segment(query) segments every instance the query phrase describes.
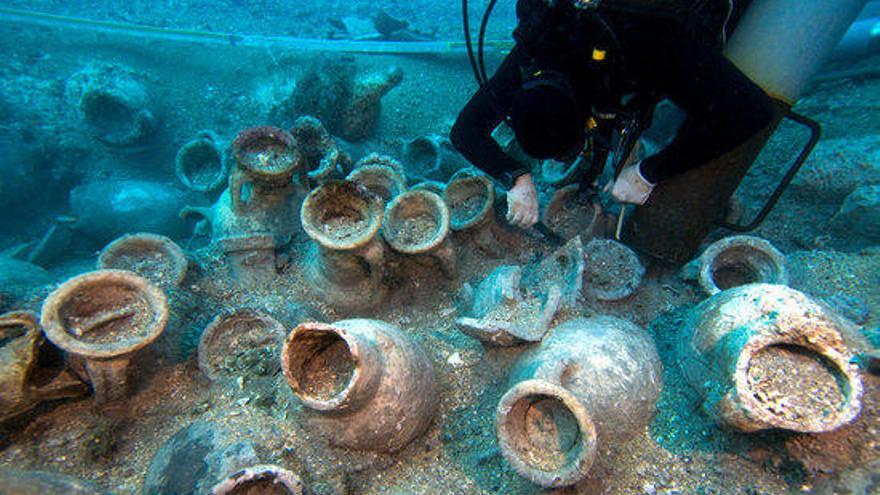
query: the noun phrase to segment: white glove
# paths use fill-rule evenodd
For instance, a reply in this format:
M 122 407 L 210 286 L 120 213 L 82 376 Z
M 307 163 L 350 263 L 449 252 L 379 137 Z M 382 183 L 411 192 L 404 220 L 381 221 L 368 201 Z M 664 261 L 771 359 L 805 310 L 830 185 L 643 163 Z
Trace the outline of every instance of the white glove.
M 612 196 L 622 203 L 627 203 L 643 205 L 647 200 L 655 186 L 646 180 L 642 175 L 639 169 L 641 162 L 624 168 L 614 184 L 611 192 Z
M 506 217 L 507 221 L 514 225 L 524 228 L 532 227 L 538 220 L 538 207 L 537 192 L 530 174 L 525 174 L 516 178 L 515 185 L 507 192 L 507 206 L 508 208 Z

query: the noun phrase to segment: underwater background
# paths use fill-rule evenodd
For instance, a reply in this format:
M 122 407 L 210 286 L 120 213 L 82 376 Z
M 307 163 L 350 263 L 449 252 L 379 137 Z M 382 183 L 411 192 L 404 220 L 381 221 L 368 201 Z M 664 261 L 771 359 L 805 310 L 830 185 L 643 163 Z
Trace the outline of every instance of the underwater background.
M 866 29 L 858 49 L 839 47 L 802 92 L 792 110 L 822 124 L 821 139 L 746 245 L 721 254 L 705 248 L 734 234 L 715 228 L 690 264 L 657 262 L 615 243 L 594 242 L 613 235 L 618 209 L 608 206 L 607 218 L 566 201 L 560 192 L 572 181 L 523 156 L 538 182 L 543 222 L 568 241 L 558 246 L 539 233 L 506 226 L 502 187 L 483 178 L 448 142 L 451 124 L 477 87 L 464 48 L 459 2 L 218 0 L 0 2 L 0 267 L 0 493 L 121 493 L 500 494 L 880 494 L 880 356 L 880 2 L 868 1 L 854 23 Z M 829 431 L 732 428 L 705 406 L 722 395 L 711 373 L 692 372 L 692 363 L 722 359 L 719 353 L 695 358 L 681 340 L 715 297 L 700 277 L 706 263 L 728 262 L 724 294 L 746 281 L 783 284 L 810 300 L 793 312 L 827 317 L 845 336 L 830 344 L 845 362 L 827 383 L 812 375 L 779 379 L 824 401 L 823 387 L 838 388 L 857 415 Z M 557 410 L 533 413 L 534 452 L 501 445 L 495 428 L 499 401 L 539 362 L 572 359 L 583 369 L 598 365 L 588 357 L 557 358 L 551 337 L 566 323 L 614 318 L 614 330 L 643 339 L 629 346 L 616 341 L 582 351 L 608 360 L 584 382 L 609 380 L 609 390 L 590 392 L 608 399 L 592 464 L 574 484 L 552 488 L 528 480 L 509 458 L 534 456 L 552 467 L 569 461 L 542 457 L 541 446 L 563 452 L 586 431 Z M 383 366 L 401 373 L 386 382 L 402 387 L 354 425 L 317 415 L 308 397 L 340 393 L 362 363 L 338 337 L 386 328 L 358 323 L 344 331 L 308 326 L 354 318 L 377 319 L 398 329 L 358 344 L 418 349 Z M 810 137 L 803 127 L 785 120 L 775 132 L 735 193 L 727 219 L 744 222 L 755 217 Z M 500 63 L 516 23 L 514 0 L 499 0 L 486 30 L 486 64 L 490 73 Z M 49 327 L 59 325 L 80 336 L 105 327 L 110 348 L 130 346 L 122 361 L 65 347 Z M 241 469 L 268 465 L 276 480 L 297 478 L 297 488 L 261 485 L 229 492 L 216 487 Z M 149 280 L 98 279 L 95 294 L 67 283 L 100 268 L 127 268 Z M 379 440 L 367 436 L 373 417 L 404 418 Z M 487 1 L 470 3 L 471 33 L 475 40 Z M 144 342 L 109 342 L 130 323 Z M 412 215 L 395 198 L 425 190 Z M 495 137 L 515 154 L 516 144 L 501 128 Z M 481 190 L 460 200 L 452 185 Z M 352 225 L 339 223 L 354 209 L 364 214 Z M 777 310 L 764 310 L 761 321 L 777 319 Z M 822 342 L 821 329 L 803 338 Z M 634 384 L 619 377 L 653 377 Z

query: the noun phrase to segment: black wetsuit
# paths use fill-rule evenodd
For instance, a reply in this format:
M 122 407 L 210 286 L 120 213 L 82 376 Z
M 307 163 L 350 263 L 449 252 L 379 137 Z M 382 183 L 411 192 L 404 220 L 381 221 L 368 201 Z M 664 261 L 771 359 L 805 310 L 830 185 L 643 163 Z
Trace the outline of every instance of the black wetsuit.
M 490 175 L 507 182 L 528 171 L 504 153 L 491 136 L 491 132 L 508 115 L 514 96 L 534 68 L 549 68 L 566 74 L 571 81 L 579 106 L 586 110 L 584 121 L 593 113 L 605 113 L 619 107 L 623 95 L 637 93 L 667 98 L 687 112 L 687 116 L 673 143 L 642 162 L 641 171 L 648 181 L 656 183 L 707 162 L 739 145 L 768 124 L 772 118 L 773 106 L 770 98 L 721 54 L 704 31 L 685 27 L 677 19 L 634 13 L 608 12 L 600 20 L 591 14 L 575 10 L 567 0 L 556 0 L 556 7 L 547 7 L 545 0 L 520 0 L 517 5 L 519 24 L 514 34 L 516 45 L 484 88 L 477 91 L 459 114 L 451 133 L 451 141 L 465 157 Z M 591 56 L 594 48 L 607 50 L 605 60 L 595 61 Z

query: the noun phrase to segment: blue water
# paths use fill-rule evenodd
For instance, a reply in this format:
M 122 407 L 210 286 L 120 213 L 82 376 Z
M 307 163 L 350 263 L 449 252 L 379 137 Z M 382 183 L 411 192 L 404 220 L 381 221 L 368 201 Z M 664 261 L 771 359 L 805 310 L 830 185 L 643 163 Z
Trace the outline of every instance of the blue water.
M 880 298 L 880 88 L 877 31 L 849 33 L 869 40 L 862 52 L 843 44 L 800 91 L 793 110 L 822 124 L 821 139 L 754 235 L 772 243 L 787 265 L 787 284 L 840 315 L 859 342 L 846 345 L 865 389 L 859 418 L 833 433 L 739 432 L 718 424 L 682 371 L 678 337 L 685 320 L 707 296 L 685 267 L 639 254 L 646 271 L 635 294 L 611 303 L 590 295 L 590 282 L 632 275 L 621 260 L 595 257 L 591 265 L 605 267 L 582 289 L 563 274 L 527 276 L 541 259 L 569 265 L 544 233 L 511 227 L 505 220 L 505 189 L 497 182 L 487 224 L 459 232 L 455 210 L 442 244 L 406 252 L 397 246 L 439 222 L 430 207 L 401 225 L 390 201 L 397 190 L 422 189 L 439 193 L 440 210 L 458 205 L 443 189 L 463 172 L 480 174 L 448 143 L 451 124 L 477 88 L 464 46 L 459 2 L 206 0 L 74 2 L 8 0 L 0 3 L 0 314 L 0 493 L 75 493 L 75 479 L 107 493 L 204 493 L 240 468 L 269 463 L 296 475 L 313 494 L 545 494 L 515 470 L 497 443 L 495 417 L 498 402 L 510 387 L 509 372 L 537 343 L 498 348 L 462 334 L 455 318 L 473 316 L 474 293 L 498 304 L 502 293 L 480 294 L 481 281 L 500 265 L 523 266 L 523 297 L 495 308 L 501 319 L 533 331 L 549 284 L 559 279 L 574 296 L 544 327 L 577 317 L 611 315 L 632 321 L 644 330 L 658 350 L 664 384 L 651 423 L 638 426 L 630 438 L 599 443 L 595 465 L 578 485 L 546 493 L 685 494 L 880 493 L 880 380 L 867 370 L 875 365 Z M 400 453 L 369 453 L 332 445 L 280 368 L 281 345 L 291 330 L 306 321 L 333 322 L 352 317 L 374 318 L 402 328 L 437 372 L 436 414 Z M 151 300 L 139 289 L 74 293 L 53 315 L 49 302 L 76 277 L 103 268 L 123 268 L 143 275 L 169 303 L 161 336 L 134 352 L 123 391 L 106 391 L 77 354 L 49 332 L 9 316 L 13 311 L 29 311 L 45 327 L 58 319 L 66 329 L 141 326 Z M 784 121 L 762 149 L 730 202 L 726 218 L 744 223 L 756 216 L 810 136 L 802 127 Z M 385 197 L 350 205 L 335 196 L 312 211 L 301 207 L 312 189 L 377 162 L 382 176 L 362 182 Z M 515 0 L 499 0 L 487 28 L 486 66 L 491 75 L 513 42 Z M 213 321 L 241 308 L 255 309 L 279 324 L 267 331 L 252 320 L 237 323 L 213 345 L 203 335 Z M 559 188 L 533 159 L 522 160 L 534 172 L 541 212 L 548 209 Z M 544 220 L 558 234 L 582 235 L 583 207 Z M 138 232 L 165 236 L 144 253 L 137 243 L 114 255 L 111 242 Z M 649 130 L 641 152 L 655 150 L 675 131 L 672 124 Z M 620 208 L 605 196 L 605 236 L 613 238 Z M 322 376 L 333 382 L 350 362 L 324 357 Z M 474 43 L 487 1 L 469 3 Z M 870 22 L 880 17 L 880 3 L 871 1 L 855 22 Z M 563 424 L 539 417 L 530 428 L 560 428 L 556 442 L 566 437 Z M 46 385 L 62 376 L 70 387 L 58 398 L 47 392 Z M 711 229 L 701 247 L 733 234 L 730 230 Z M 368 202 L 374 209 L 352 225 L 342 224 Z M 372 220 L 376 228 L 357 246 L 354 240 Z M 332 251 L 321 233 L 351 248 Z M 210 365 L 223 370 L 223 378 L 209 378 Z M 496 138 L 515 153 L 502 128 Z M 96 403 L 105 391 L 115 397 L 107 403 Z

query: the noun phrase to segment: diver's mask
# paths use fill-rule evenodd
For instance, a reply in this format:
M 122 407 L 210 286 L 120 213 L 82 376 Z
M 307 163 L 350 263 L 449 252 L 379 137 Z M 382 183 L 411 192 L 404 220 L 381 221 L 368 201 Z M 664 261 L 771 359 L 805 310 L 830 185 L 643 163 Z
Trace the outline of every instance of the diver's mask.
M 571 0 L 574 7 L 579 10 L 592 10 L 598 8 L 602 2 L 602 0 Z
M 592 10 L 598 8 L 602 2 L 602 0 L 562 0 L 565 1 L 569 1 L 575 9 L 582 10 Z M 554 7 L 557 3 L 558 0 L 545 0 L 545 3 L 550 7 Z
M 572 0 L 572 4 L 574 4 L 574 8 L 581 10 L 590 10 L 597 9 L 602 2 L 602 0 Z

